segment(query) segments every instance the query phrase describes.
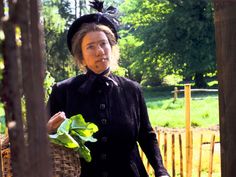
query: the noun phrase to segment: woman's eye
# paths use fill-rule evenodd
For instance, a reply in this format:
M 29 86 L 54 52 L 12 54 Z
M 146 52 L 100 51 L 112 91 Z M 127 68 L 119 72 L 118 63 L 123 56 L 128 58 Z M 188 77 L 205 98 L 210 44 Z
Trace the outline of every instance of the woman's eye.
M 101 43 L 101 46 L 104 46 L 108 43 L 104 41 L 104 42 Z
M 87 49 L 93 49 L 95 47 L 91 45 L 89 45 L 88 47 L 87 45 Z

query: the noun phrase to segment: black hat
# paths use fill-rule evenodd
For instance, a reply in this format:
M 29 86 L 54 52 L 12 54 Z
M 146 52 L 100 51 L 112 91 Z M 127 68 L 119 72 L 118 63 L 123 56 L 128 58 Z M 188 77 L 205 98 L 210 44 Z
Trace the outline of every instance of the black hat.
M 75 20 L 70 27 L 67 34 L 67 44 L 70 51 L 72 54 L 72 39 L 76 32 L 79 31 L 81 26 L 86 23 L 92 23 L 101 24 L 106 26 L 110 28 L 114 34 L 116 38 L 117 41 L 119 37 L 117 33 L 119 24 L 118 20 L 113 16 L 117 13 L 117 9 L 111 6 L 108 8 L 104 10 L 103 7 L 103 1 L 95 0 L 89 5 L 98 11 L 98 13 L 96 13 L 84 15 Z

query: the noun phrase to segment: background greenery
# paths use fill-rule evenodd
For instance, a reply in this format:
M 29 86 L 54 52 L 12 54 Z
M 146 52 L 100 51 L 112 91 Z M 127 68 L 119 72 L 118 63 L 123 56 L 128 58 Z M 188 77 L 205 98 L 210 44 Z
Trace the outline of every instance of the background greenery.
M 166 89 L 170 91 L 158 91 L 158 89 L 154 91 L 147 88 L 144 93 L 145 94 L 146 102 L 151 123 L 154 127 L 158 126 L 176 128 L 185 128 L 185 102 L 183 93 L 179 94 L 178 98 L 175 102 L 173 98 L 173 94 L 168 88 Z M 203 92 L 192 92 L 191 107 L 191 127 L 210 127 L 215 126 L 219 124 L 219 119 L 218 98 L 218 92 L 211 93 L 211 92 L 207 93 Z M 179 87 L 180 90 L 184 88 Z
M 211 87 L 209 79 L 217 84 L 216 78 L 215 49 L 213 14 L 214 10 L 211 0 L 190 0 L 192 1 L 172 0 L 104 0 L 104 6 L 107 7 L 111 5 L 119 9 L 118 17 L 121 23 L 119 33 L 120 37 L 119 44 L 121 52 L 120 67 L 115 73 L 119 75 L 125 76 L 138 82 L 145 88 L 145 95 L 151 120 L 154 125 L 158 125 L 172 127 L 183 127 L 184 105 L 183 98 L 178 99 L 174 104 L 171 97 L 172 97 L 170 92 L 174 86 L 184 86 L 178 84 L 190 83 L 197 88 L 207 88 Z M 94 11 L 89 6 L 88 2 L 84 0 L 43 0 L 43 16 L 46 44 L 46 64 L 50 77 L 45 74 L 46 82 L 53 78 L 53 82 L 62 80 L 80 73 L 76 67 L 66 45 L 66 34 L 71 23 L 80 16 Z M 217 94 L 213 95 L 203 95 L 198 99 L 192 100 L 192 106 L 193 126 L 206 126 L 217 123 L 218 111 Z M 0 48 L 0 89 L 2 85 L 1 82 L 4 66 L 1 48 Z M 0 46 L 5 38 L 0 28 Z M 0 104 L 0 114 L 3 112 Z M 51 90 L 46 89 L 47 93 Z
M 125 76 L 138 82 L 143 86 L 151 122 L 153 126 L 159 126 L 175 128 L 185 126 L 185 107 L 183 94 L 179 94 L 178 99 L 174 102 L 171 92 L 175 86 L 183 90 L 183 83 L 191 83 L 193 88 L 217 88 L 216 73 L 216 64 L 213 14 L 214 10 L 211 0 L 104 0 L 104 7 L 112 5 L 119 9 L 118 17 L 121 23 L 119 34 L 120 36 L 119 44 L 121 52 L 120 67 L 115 73 L 119 75 Z M 82 15 L 93 11 L 89 8 L 87 0 L 42 0 L 43 4 L 43 13 L 44 31 L 46 42 L 46 55 L 45 59 L 47 68 L 44 85 L 46 93 L 45 102 L 50 94 L 51 85 L 55 82 L 81 73 L 75 65 L 66 45 L 66 34 L 71 23 L 77 18 Z M 206 127 L 215 126 L 219 124 L 218 105 L 218 97 L 217 93 L 196 93 L 192 93 L 191 108 L 191 123 L 192 127 Z M 4 64 L 2 54 L 2 43 L 4 36 L 0 25 L 0 91 L 2 86 L 1 80 L 4 69 Z M 5 122 L 3 105 L 0 101 L 0 133 L 4 133 L 5 127 Z M 218 152 L 214 162 L 215 169 L 212 175 L 220 176 L 220 156 Z M 208 158 L 204 153 L 202 168 L 203 176 L 207 176 Z M 23 115 L 25 111 L 24 106 L 24 98 L 22 98 Z M 194 152 L 197 152 L 198 145 L 194 144 Z M 204 136 L 209 136 L 210 132 L 204 132 Z M 193 162 L 198 162 L 195 158 Z
M 105 0 L 104 5 L 106 7 L 113 5 L 119 9 L 118 17 L 121 23 L 119 34 L 121 38 L 119 44 L 121 51 L 120 66 L 126 69 L 126 76 L 139 82 L 144 86 L 158 86 L 163 84 L 164 78 L 170 75 L 176 75 L 186 81 L 194 80 L 196 87 L 207 87 L 205 80 L 208 74 L 216 75 L 215 56 L 215 42 L 214 37 L 213 8 L 212 1 L 208 0 L 190 0 L 192 1 L 172 0 Z M 66 36 L 68 28 L 74 19 L 89 12 L 93 12 L 85 1 L 81 0 L 43 0 L 43 8 L 47 58 L 46 56 L 48 70 L 57 81 L 73 76 L 79 73 L 78 69 L 74 65 L 66 45 Z

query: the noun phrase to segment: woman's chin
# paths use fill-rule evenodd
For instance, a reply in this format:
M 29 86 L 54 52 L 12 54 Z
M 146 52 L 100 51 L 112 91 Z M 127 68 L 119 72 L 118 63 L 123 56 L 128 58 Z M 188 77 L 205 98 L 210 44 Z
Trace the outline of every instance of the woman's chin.
M 93 71 L 98 74 L 99 74 L 106 70 L 108 67 L 109 69 L 109 65 L 105 64 L 107 65 L 101 65 L 96 67 L 96 71 Z

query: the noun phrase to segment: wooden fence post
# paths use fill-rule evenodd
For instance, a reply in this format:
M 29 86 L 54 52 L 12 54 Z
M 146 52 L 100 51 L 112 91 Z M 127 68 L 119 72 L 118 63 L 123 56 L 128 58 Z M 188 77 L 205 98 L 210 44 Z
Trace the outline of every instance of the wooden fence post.
M 172 134 L 172 177 L 175 177 L 175 134 Z
M 199 158 L 198 171 L 198 177 L 201 177 L 201 166 L 202 152 L 202 143 L 203 139 L 203 135 L 202 133 L 200 137 L 200 141 L 199 154 Z
M 165 131 L 164 136 L 164 165 L 167 169 L 168 165 L 167 152 L 167 134 Z
M 190 169 L 189 173 L 190 177 L 192 177 L 192 165 L 193 161 L 192 163 L 193 155 L 193 132 L 191 129 L 190 134 L 190 150 L 189 165 L 189 171 Z
M 173 102 L 175 102 L 177 100 L 178 96 L 178 88 L 176 87 L 174 87 L 174 97 Z
M 180 155 L 180 177 L 183 177 L 183 157 L 182 144 L 182 137 L 180 133 L 179 136 L 179 145 L 180 151 L 179 149 Z
M 221 157 L 221 173 L 222 177 L 235 177 L 236 175 L 235 161 L 236 157 L 236 127 L 235 129 L 236 121 L 235 117 L 236 113 L 236 95 L 234 92 L 236 88 L 236 71 L 235 64 L 236 52 L 235 48 L 236 44 L 236 0 L 214 0 L 214 8 L 215 36 L 216 44 L 217 66 L 217 73 L 219 84 L 219 101 L 220 119 Z
M 191 92 L 191 85 L 189 84 L 185 84 L 185 109 L 186 125 L 186 177 L 191 177 L 191 171 L 190 173 L 191 169 L 190 169 L 191 167 L 190 165 L 191 161 L 190 163 L 191 153 L 191 134 L 190 130 L 191 126 L 190 113 L 190 108 Z
M 209 166 L 208 177 L 212 177 L 212 173 L 213 163 L 214 150 L 215 140 L 215 134 L 213 134 L 211 140 L 210 148 L 209 161 Z

